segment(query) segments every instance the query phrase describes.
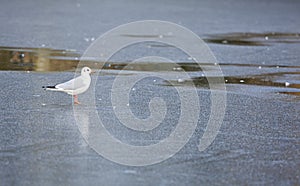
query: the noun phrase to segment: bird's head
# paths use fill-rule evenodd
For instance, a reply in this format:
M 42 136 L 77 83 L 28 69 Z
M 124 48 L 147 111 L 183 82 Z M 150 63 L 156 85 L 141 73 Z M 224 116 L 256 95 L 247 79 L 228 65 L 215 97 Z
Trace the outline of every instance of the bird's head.
M 92 72 L 92 70 L 88 67 L 83 67 L 81 71 L 81 75 L 91 74 Z

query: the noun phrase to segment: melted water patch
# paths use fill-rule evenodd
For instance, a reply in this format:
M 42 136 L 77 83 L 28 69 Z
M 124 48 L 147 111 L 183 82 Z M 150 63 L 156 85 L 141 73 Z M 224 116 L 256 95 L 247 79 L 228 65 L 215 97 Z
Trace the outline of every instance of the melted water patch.
M 0 70 L 9 70 L 32 71 L 48 72 L 51 71 L 68 71 L 75 70 L 78 66 L 80 59 L 80 54 L 73 50 L 60 50 L 48 48 L 29 48 L 7 47 L 0 47 Z M 104 69 L 119 70 L 142 71 L 149 71 L 153 72 L 162 71 L 183 71 L 181 70 L 190 71 L 198 71 L 202 69 L 196 64 L 194 63 L 185 63 L 187 62 L 177 63 L 160 62 L 148 61 L 150 62 L 144 61 L 139 63 L 121 62 L 115 62 L 111 61 L 107 62 L 99 61 L 96 59 L 84 59 L 84 65 L 88 65 L 89 67 L 97 69 L 101 68 Z
M 296 72 L 282 72 L 262 74 L 258 75 L 246 76 L 225 76 L 224 79 L 224 83 L 227 84 L 238 84 L 243 85 L 262 86 L 278 88 L 284 88 L 283 91 L 279 91 L 278 93 L 287 94 L 296 96 L 300 96 L 300 71 Z M 164 85 L 167 86 L 195 86 L 199 88 L 209 88 L 209 83 L 206 77 L 204 76 L 200 76 L 202 77 L 197 77 L 190 79 L 184 80 L 180 79 L 176 80 L 172 80 L 166 81 Z M 220 77 L 210 77 L 210 79 L 218 78 Z
M 68 71 L 76 69 L 80 60 L 80 54 L 76 53 L 76 51 L 68 50 L 59 50 L 47 48 L 27 48 L 5 47 L 0 47 L 0 70 L 11 70 L 34 71 Z M 236 71 L 245 72 L 250 68 L 255 69 L 261 69 L 261 68 L 273 70 L 274 69 L 286 69 L 286 71 L 267 73 L 262 73 L 256 70 L 255 71 L 257 75 L 248 75 L 242 76 L 233 74 L 229 76 L 224 76 L 224 83 L 229 84 L 238 84 L 282 88 L 286 88 L 278 93 L 300 96 L 300 66 L 261 65 L 249 64 L 228 64 L 222 63 L 218 65 L 222 68 L 236 69 Z M 166 81 L 163 85 L 166 86 L 170 85 L 175 86 L 195 86 L 199 88 L 210 88 L 206 78 L 203 74 L 202 67 L 206 67 L 208 69 L 217 64 L 205 63 L 201 63 L 201 67 L 195 62 L 176 62 L 178 63 L 148 61 L 135 63 L 117 62 L 102 62 L 91 59 L 87 59 L 85 64 L 95 69 L 100 69 L 119 70 L 131 71 L 168 73 L 176 71 L 179 72 L 189 72 L 195 74 L 201 74 L 201 76 L 194 75 L 192 79 L 179 79 Z M 274 37 L 282 38 L 299 37 L 295 34 L 287 35 L 286 34 L 273 34 Z M 247 35 L 246 33 L 245 38 L 252 38 L 261 37 L 266 34 Z M 238 36 L 229 34 L 227 37 L 234 38 Z M 165 48 L 169 46 L 161 46 Z
M 8 47 L 0 47 L 0 70 L 14 70 L 37 71 L 58 71 L 75 69 L 78 63 L 80 55 L 71 50 L 61 50 L 46 48 L 30 48 Z
M 291 44 L 300 43 L 300 33 L 290 33 L 276 32 L 254 33 L 248 32 L 250 33 L 244 32 L 237 32 L 235 33 L 213 34 L 208 35 L 209 37 L 204 39 L 205 42 L 211 43 L 227 45 L 232 45 L 253 46 L 267 46 L 279 43 Z

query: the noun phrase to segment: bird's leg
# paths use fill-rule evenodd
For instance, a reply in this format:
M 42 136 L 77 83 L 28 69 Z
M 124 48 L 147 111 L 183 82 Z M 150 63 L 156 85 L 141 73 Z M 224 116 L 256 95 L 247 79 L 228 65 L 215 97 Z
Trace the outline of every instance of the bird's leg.
M 78 100 L 78 96 L 76 95 L 72 96 L 74 97 L 74 104 L 80 104 L 80 102 Z

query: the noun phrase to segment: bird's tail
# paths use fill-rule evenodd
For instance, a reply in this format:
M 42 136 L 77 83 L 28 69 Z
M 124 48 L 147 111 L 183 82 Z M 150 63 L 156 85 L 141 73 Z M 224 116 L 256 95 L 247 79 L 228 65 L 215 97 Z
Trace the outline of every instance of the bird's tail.
M 63 89 L 57 88 L 54 86 L 43 86 L 41 87 L 45 90 L 56 91 L 63 91 Z
M 47 88 L 51 89 L 55 89 L 55 86 L 42 86 L 43 89 L 49 89 Z
M 41 87 L 45 90 L 55 91 L 64 92 L 68 93 L 69 92 L 61 88 L 56 88 L 56 86 L 43 86 Z

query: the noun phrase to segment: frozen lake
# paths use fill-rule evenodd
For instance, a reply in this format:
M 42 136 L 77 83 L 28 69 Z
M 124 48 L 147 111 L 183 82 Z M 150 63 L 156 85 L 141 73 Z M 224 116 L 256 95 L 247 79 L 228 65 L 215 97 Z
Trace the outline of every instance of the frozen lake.
M 32 0 L 24 2 L 9 1 L 3 2 L 0 8 L 0 85 L 1 89 L 0 102 L 0 185 L 300 185 L 300 180 L 300 55 L 300 27 L 298 23 L 300 2 L 294 1 L 193 1 L 88 1 L 41 2 Z M 96 123 L 88 116 L 96 110 L 84 100 L 90 100 L 91 91 L 95 93 L 95 107 L 106 129 L 119 140 L 131 145 L 144 146 L 155 144 L 169 136 L 175 129 L 181 113 L 180 99 L 176 90 L 188 91 L 195 86 L 200 105 L 199 118 L 193 135 L 180 151 L 166 160 L 153 165 L 136 167 L 117 164 L 98 154 L 84 139 L 86 131 L 76 124 L 71 96 L 61 93 L 43 91 L 42 86 L 63 82 L 74 77 L 74 72 L 81 56 L 90 44 L 102 34 L 121 24 L 146 19 L 152 19 L 170 21 L 183 26 L 200 36 L 208 45 L 216 57 L 223 74 L 227 94 L 226 111 L 220 130 L 212 144 L 202 152 L 198 150 L 199 141 L 204 133 L 209 118 L 211 106 L 211 90 L 202 69 L 214 69 L 215 63 L 203 63 L 200 67 L 191 59 L 181 53 L 177 53 L 177 48 L 151 42 L 129 47 L 104 64 L 91 62 L 87 64 L 94 69 L 98 69 L 100 65 L 104 65 L 101 72 L 92 76 L 93 83 L 91 88 L 79 98 L 82 104 L 75 107 L 82 122 L 91 125 Z M 168 109 L 162 123 L 152 130 L 143 132 L 131 130 L 122 124 L 114 114 L 115 108 L 111 101 L 112 86 L 117 76 L 123 79 L 140 78 L 150 76 L 136 83 L 130 93 L 128 108 L 137 118 L 145 119 L 150 116 L 149 102 L 152 98 L 159 97 L 163 99 Z M 129 62 L 145 55 L 160 55 L 164 52 L 177 63 L 162 61 L 153 61 L 139 62 L 126 68 Z M 132 157 L 117 153 L 121 150 L 112 148 L 112 153 L 125 162 Z M 185 72 L 189 74 L 190 78 L 182 78 L 175 75 Z M 188 111 L 192 118 L 194 100 Z M 121 109 L 119 114 L 124 115 L 129 114 Z M 137 37 L 131 34 L 123 37 Z M 103 142 L 103 146 L 109 145 Z

